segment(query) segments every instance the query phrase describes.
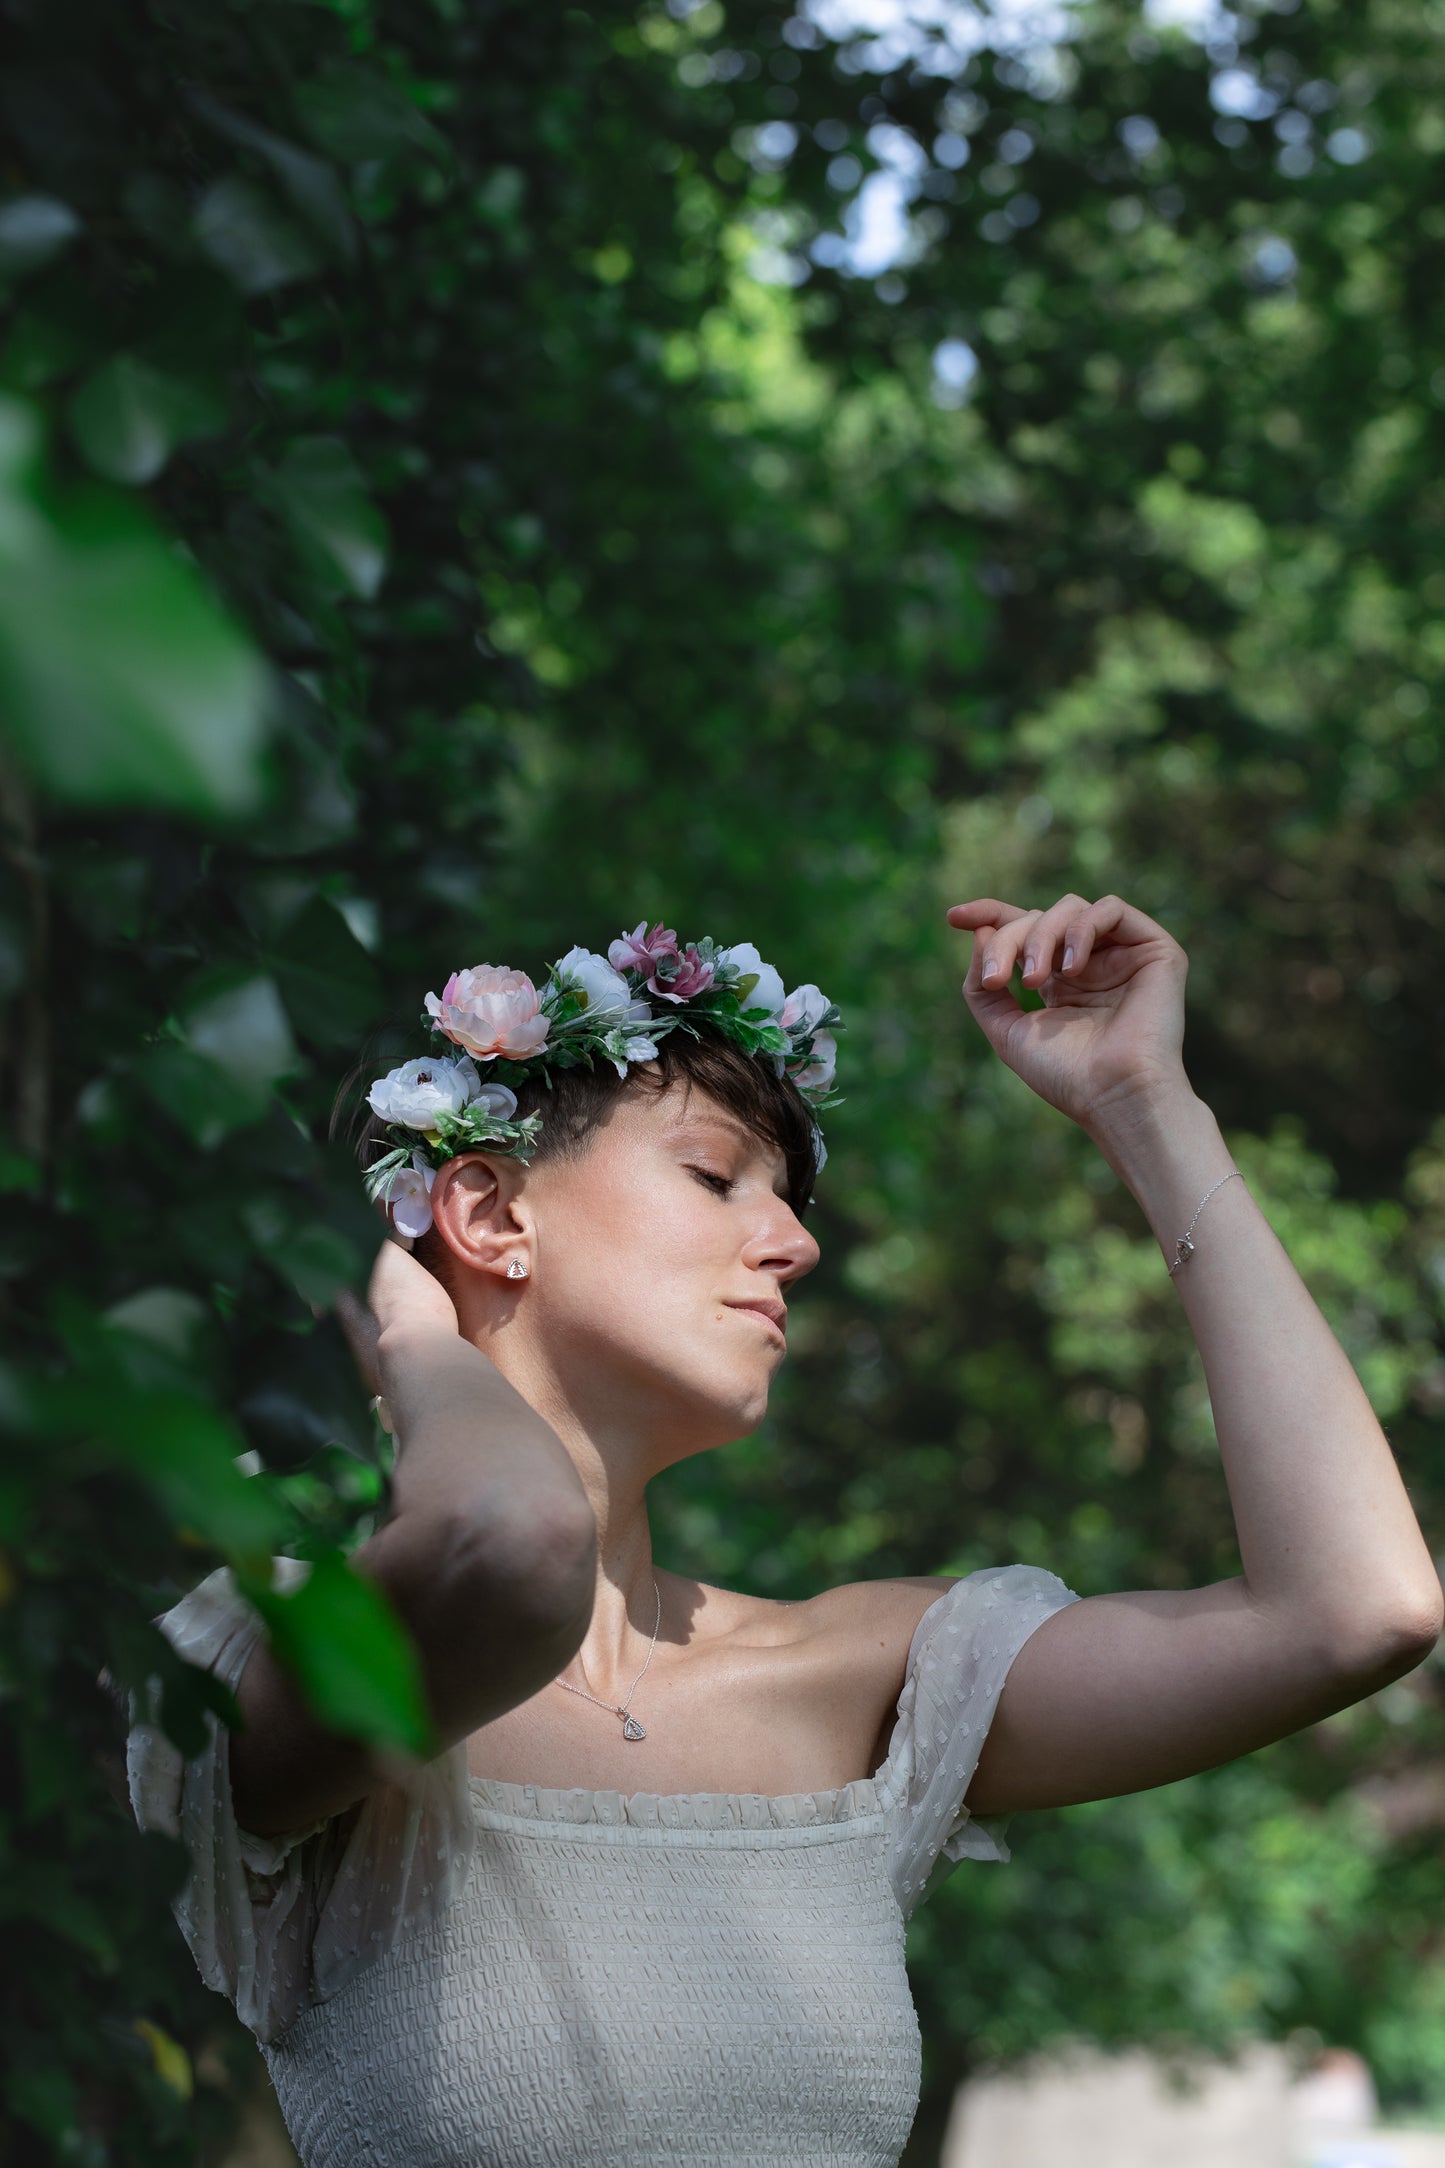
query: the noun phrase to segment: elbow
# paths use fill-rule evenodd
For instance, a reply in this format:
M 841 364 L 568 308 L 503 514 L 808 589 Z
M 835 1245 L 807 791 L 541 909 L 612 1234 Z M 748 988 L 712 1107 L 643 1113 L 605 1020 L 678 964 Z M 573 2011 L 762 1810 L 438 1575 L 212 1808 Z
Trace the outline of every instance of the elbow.
M 1413 1605 L 1400 1611 L 1391 1622 L 1396 1647 L 1401 1657 L 1401 1670 L 1411 1669 L 1431 1654 L 1445 1629 L 1445 1590 L 1433 1575 L 1430 1582 L 1422 1587 Z
M 1434 1574 L 1417 1586 L 1396 1591 L 1392 1600 L 1366 1621 L 1357 1623 L 1341 1653 L 1344 1668 L 1353 1679 L 1366 1682 L 1369 1690 L 1382 1686 L 1416 1668 L 1431 1654 L 1445 1629 L 1445 1591 Z

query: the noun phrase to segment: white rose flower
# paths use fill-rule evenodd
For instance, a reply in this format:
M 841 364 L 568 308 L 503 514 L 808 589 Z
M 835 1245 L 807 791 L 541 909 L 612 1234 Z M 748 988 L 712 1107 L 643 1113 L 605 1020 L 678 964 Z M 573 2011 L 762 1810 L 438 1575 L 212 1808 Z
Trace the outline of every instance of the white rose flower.
M 652 1012 L 645 1001 L 634 999 L 625 979 L 604 957 L 576 946 L 552 967 L 558 980 L 570 980 L 580 989 L 586 1000 L 585 1018 L 588 1024 L 601 1029 L 621 1021 L 648 1022 Z
M 438 1113 L 459 1114 L 481 1091 L 479 1073 L 469 1055 L 455 1060 L 425 1056 L 407 1062 L 372 1084 L 367 1103 L 381 1119 L 425 1132 L 433 1131 Z
M 719 962 L 737 967 L 744 981 L 752 977 L 756 983 L 741 994 L 742 1009 L 765 1009 L 770 1019 L 776 1019 L 784 1007 L 785 991 L 781 976 L 773 967 L 762 960 L 755 944 L 742 944 L 720 952 Z

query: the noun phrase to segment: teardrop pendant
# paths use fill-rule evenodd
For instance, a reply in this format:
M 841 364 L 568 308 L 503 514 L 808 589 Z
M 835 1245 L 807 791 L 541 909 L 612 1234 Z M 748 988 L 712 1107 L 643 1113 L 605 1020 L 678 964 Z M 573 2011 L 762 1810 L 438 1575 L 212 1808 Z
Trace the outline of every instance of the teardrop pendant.
M 624 1717 L 623 1735 L 626 1740 L 632 1741 L 644 1739 L 647 1735 L 643 1726 L 629 1714 Z

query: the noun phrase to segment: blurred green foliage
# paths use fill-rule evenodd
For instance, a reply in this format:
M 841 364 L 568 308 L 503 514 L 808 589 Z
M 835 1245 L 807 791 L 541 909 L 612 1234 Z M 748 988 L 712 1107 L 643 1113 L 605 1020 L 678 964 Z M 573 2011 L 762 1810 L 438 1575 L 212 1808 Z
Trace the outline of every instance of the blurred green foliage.
M 424 1748 L 406 1637 L 344 1562 L 384 1508 L 388 1466 L 327 1304 L 363 1279 L 376 1228 L 326 1116 L 342 1071 L 416 1049 L 419 994 L 455 962 L 538 963 L 647 915 L 761 947 L 844 1005 L 843 1089 L 816 1214 L 824 1251 L 766 1429 L 656 1487 L 660 1555 L 762 1594 L 1027 1557 L 1090 1590 L 1186 1585 L 1238 1570 L 1198 1365 L 1140 1215 L 1076 1134 L 993 1064 L 963 1016 L 949 900 L 1122 888 L 1191 948 L 1191 1071 L 1368 1384 L 1432 1530 L 1443 1506 L 1445 1146 L 1435 968 L 1445 898 L 1439 706 L 1445 659 L 1442 10 L 1420 3 L 1220 12 L 1207 36 L 1159 26 L 1126 0 L 1081 7 L 1060 46 L 952 52 L 926 27 L 873 38 L 747 0 L 535 10 L 507 1 L 0 1 L 12 53 L 0 86 L 0 997 L 5 1001 L 0 1527 L 7 2159 L 178 2164 L 222 2153 L 250 2044 L 199 1983 L 165 1909 L 185 1859 L 118 1805 L 115 1686 L 162 1678 L 165 1724 L 185 1747 L 229 1697 L 178 1663 L 148 1620 L 221 1558 L 234 1564 L 319 1709 L 398 1745 Z M 957 1874 L 911 1930 L 929 2068 L 912 2158 L 928 2160 L 957 2074 L 1074 2029 L 1108 2041 L 1310 2031 L 1363 2049 L 1396 2104 L 1440 2104 L 1439 1686 L 1431 1669 L 1295 1741 L 1193 1783 L 1024 1826 L 1011 1869 Z M 899 261 L 865 277 L 840 235 L 884 189 L 904 221 Z M 317 1562 L 299 1597 L 269 1590 L 276 1551 Z

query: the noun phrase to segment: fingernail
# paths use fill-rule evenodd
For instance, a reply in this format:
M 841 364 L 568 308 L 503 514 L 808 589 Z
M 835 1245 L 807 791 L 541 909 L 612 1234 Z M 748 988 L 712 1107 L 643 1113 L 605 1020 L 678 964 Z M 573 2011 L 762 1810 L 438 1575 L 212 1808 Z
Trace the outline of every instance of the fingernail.
M 1066 971 L 1071 967 L 1073 960 L 1074 952 L 1072 947 L 1066 947 L 1062 961 L 1062 969 Z
M 981 977 L 986 981 L 991 979 L 997 975 L 998 967 L 996 960 L 991 958 L 983 965 Z
M 1030 954 L 1025 956 L 1023 967 L 1023 975 L 1026 977 L 1033 974 L 1036 968 L 1036 959 L 1034 955 Z

